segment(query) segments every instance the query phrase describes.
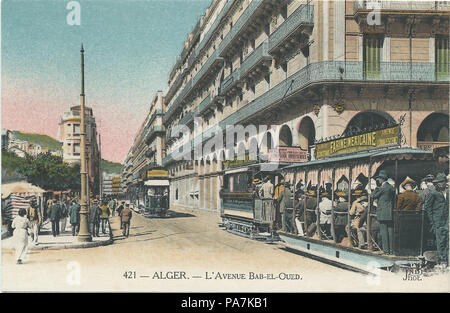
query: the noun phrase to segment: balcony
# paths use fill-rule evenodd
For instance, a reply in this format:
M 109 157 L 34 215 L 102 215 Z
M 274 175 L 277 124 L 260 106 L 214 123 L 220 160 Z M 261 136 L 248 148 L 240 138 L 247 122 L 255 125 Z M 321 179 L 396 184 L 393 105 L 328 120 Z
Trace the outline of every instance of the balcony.
M 227 49 L 234 40 L 237 39 L 237 36 L 251 20 L 253 16 L 261 6 L 264 2 L 264 0 L 253 0 L 242 14 L 222 41 L 219 46 L 219 50 L 221 51 L 221 56 L 223 52 L 227 50 Z
M 269 55 L 268 50 L 268 41 L 265 41 L 260 45 L 252 52 L 246 57 L 242 64 L 241 69 L 241 76 L 244 77 L 251 71 L 266 61 L 269 61 L 273 58 Z
M 178 125 L 186 125 L 193 121 L 194 115 L 195 114 L 191 111 L 185 113 L 185 115 L 179 120 Z
M 438 12 L 441 11 L 450 11 L 450 2 L 446 1 L 410 1 L 374 0 L 355 0 L 354 5 L 355 11 L 371 11 L 375 9 L 381 10 L 398 11 L 414 11 L 428 11 Z
M 223 64 L 223 58 L 219 57 L 219 54 L 217 49 L 207 60 L 203 65 L 199 71 L 192 79 L 192 87 L 195 87 L 199 81 L 201 81 L 210 71 L 212 69 L 218 64 Z
M 145 140 L 147 143 L 151 141 L 154 137 L 156 134 L 160 133 L 164 133 L 165 131 L 165 130 L 164 126 L 156 125 L 152 127 L 148 130 L 148 131 L 145 136 Z
M 383 62 L 380 65 L 379 76 L 367 75 L 364 70 L 363 62 L 330 61 L 310 64 L 309 66 L 303 68 L 296 73 L 223 120 L 219 122 L 218 126 L 225 130 L 226 125 L 232 125 L 237 124 L 249 119 L 257 113 L 281 101 L 285 96 L 288 97 L 300 91 L 311 84 L 316 83 L 334 81 L 361 82 L 359 83 L 383 82 L 387 84 L 394 82 L 411 84 L 411 82 L 418 84 L 441 83 L 447 83 L 450 79 L 450 74 L 444 75 L 441 72 L 436 74 L 436 68 L 434 63 L 417 63 Z M 209 130 L 195 138 L 196 142 L 202 138 L 207 138 L 211 135 Z
M 211 103 L 211 97 L 209 94 L 197 107 L 196 113 L 199 114 L 200 114 L 206 110 L 209 106 Z
M 225 94 L 240 81 L 241 77 L 241 68 L 239 68 L 235 70 L 228 76 L 222 81 L 220 88 L 220 93 L 221 95 Z
M 274 32 L 270 35 L 269 42 L 269 53 L 272 54 L 276 52 L 283 44 L 288 42 L 295 36 L 305 30 L 310 34 L 314 23 L 314 6 L 310 5 L 300 5 Z

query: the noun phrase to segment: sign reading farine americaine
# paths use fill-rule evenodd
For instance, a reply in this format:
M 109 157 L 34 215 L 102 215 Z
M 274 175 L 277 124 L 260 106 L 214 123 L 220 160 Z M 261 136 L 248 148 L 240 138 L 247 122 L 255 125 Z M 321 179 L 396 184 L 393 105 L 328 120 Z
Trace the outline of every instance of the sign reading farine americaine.
M 399 125 L 393 127 L 369 132 L 357 135 L 316 144 L 315 154 L 316 152 L 316 158 L 320 158 L 363 150 L 372 148 L 395 145 L 399 145 L 400 133 Z

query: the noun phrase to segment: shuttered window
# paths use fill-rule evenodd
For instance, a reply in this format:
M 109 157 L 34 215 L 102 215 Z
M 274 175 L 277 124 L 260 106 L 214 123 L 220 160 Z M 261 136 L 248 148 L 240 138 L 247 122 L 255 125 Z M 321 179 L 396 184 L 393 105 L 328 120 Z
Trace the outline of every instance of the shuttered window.
M 436 51 L 435 52 L 436 78 L 439 79 L 445 78 L 449 76 L 449 55 L 450 57 L 449 48 L 449 38 L 445 36 L 436 36 L 435 47 Z
M 379 36 L 368 35 L 364 37 L 364 46 L 363 56 L 365 77 L 370 78 L 375 78 L 380 76 L 380 71 L 381 55 L 383 38 Z

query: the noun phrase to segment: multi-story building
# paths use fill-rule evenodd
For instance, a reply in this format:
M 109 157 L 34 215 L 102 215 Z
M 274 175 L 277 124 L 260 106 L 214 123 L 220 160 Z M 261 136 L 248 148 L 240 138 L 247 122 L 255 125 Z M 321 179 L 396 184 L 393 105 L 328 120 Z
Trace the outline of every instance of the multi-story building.
M 122 181 L 125 186 L 124 191 L 128 199 L 134 202 L 142 201 L 144 192 L 143 183 L 146 177 L 147 170 L 153 167 L 162 165 L 162 156 L 165 142 L 165 129 L 163 125 L 164 105 L 164 99 L 162 91 L 158 91 L 154 97 L 150 105 L 148 114 L 142 124 L 126 157 L 123 168 L 122 177 Z
M 80 145 L 81 141 L 80 136 L 80 125 L 81 121 L 80 114 L 81 113 L 79 105 L 71 107 L 69 112 L 65 112 L 61 117 L 59 125 L 59 139 L 62 144 L 62 153 L 63 161 L 70 164 L 80 164 L 80 152 L 81 150 Z M 90 191 L 96 196 L 99 192 L 99 184 L 100 174 L 99 170 L 100 162 L 100 156 L 97 138 L 98 137 L 95 119 L 92 108 L 86 107 L 85 112 L 86 142 L 87 168 L 91 189 Z
M 279 146 L 295 147 L 308 151 L 310 158 L 314 158 L 314 144 L 319 141 L 394 124 L 400 124 L 402 145 L 429 149 L 448 144 L 449 42 L 449 23 L 450 3 L 445 1 L 274 0 L 215 0 L 190 34 L 178 60 L 169 74 L 169 85 L 165 97 L 166 110 L 164 122 L 168 136 L 163 164 L 171 173 L 171 203 L 184 206 L 218 211 L 220 205 L 219 194 L 224 158 L 233 158 L 234 153 L 256 146 L 258 155 L 267 155 L 270 149 Z M 232 152 L 220 147 L 205 147 L 205 143 L 216 134 L 216 130 L 239 124 L 244 126 L 255 125 L 258 132 L 234 140 Z M 175 157 L 186 142 L 186 136 L 171 136 L 174 127 L 182 124 L 189 128 L 188 146 L 192 147 L 186 160 Z M 260 124 L 277 126 L 266 130 L 259 128 Z M 193 152 L 198 146 L 208 151 L 198 154 Z
M 121 178 L 120 174 L 116 174 L 116 173 L 111 174 L 104 172 L 102 174 L 102 194 L 104 197 L 113 196 L 117 196 L 122 193 L 121 192 Z

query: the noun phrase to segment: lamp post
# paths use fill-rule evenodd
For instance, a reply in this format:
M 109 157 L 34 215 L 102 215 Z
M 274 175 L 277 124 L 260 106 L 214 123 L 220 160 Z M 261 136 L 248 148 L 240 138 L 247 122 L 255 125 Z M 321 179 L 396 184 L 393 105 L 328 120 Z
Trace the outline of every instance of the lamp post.
M 78 242 L 89 242 L 93 240 L 89 232 L 88 223 L 88 219 L 87 200 L 89 196 L 87 193 L 88 189 L 87 173 L 86 164 L 86 141 L 85 118 L 85 104 L 84 81 L 84 52 L 83 45 L 81 45 L 81 83 L 80 106 L 80 150 L 80 168 L 81 180 L 80 219 L 80 227 L 78 237 Z

